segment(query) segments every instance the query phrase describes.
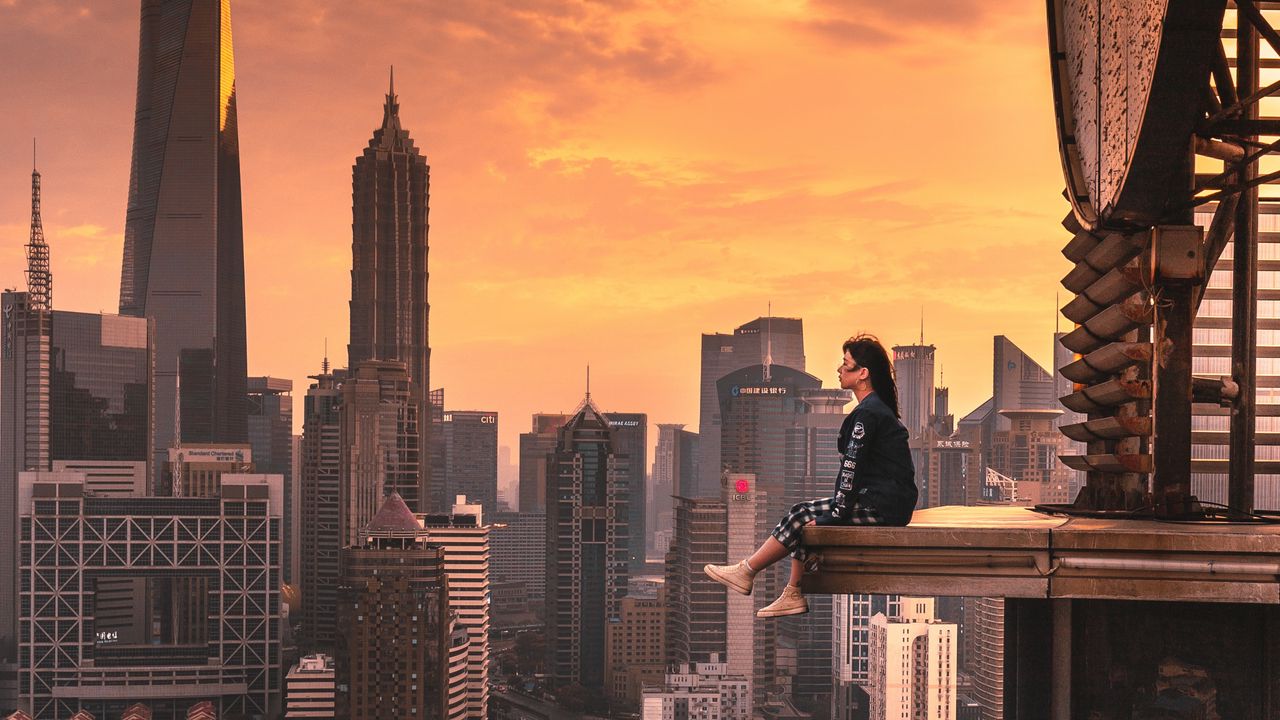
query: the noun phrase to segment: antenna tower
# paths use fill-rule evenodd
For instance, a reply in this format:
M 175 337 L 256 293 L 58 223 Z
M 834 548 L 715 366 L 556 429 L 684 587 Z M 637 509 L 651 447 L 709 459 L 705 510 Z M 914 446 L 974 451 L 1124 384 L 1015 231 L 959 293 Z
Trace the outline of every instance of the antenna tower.
M 49 248 L 44 237 L 41 215 L 41 176 L 36 168 L 35 157 L 35 141 L 33 138 L 33 159 L 30 237 L 27 246 L 27 254 L 28 268 L 26 272 L 29 296 L 28 301 L 30 309 L 48 313 L 51 309 L 52 283 Z

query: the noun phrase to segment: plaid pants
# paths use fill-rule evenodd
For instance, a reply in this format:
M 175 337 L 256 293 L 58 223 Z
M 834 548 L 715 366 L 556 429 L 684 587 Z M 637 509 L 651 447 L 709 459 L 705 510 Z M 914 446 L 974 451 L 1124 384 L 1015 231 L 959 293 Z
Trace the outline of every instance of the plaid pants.
M 807 551 L 801 544 L 801 527 L 832 508 L 834 497 L 796 503 L 770 534 L 792 552 L 792 557 L 803 562 L 807 559 Z M 850 516 L 843 524 L 850 525 L 880 525 L 884 522 L 878 512 L 873 508 L 855 503 L 847 508 Z

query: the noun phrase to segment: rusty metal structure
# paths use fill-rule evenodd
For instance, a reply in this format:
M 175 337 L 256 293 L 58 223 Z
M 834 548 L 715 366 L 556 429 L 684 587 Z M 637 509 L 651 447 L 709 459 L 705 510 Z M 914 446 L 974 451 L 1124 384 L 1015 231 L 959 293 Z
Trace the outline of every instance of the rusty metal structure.
M 1087 414 L 1088 421 L 1062 427 L 1069 438 L 1087 443 L 1086 454 L 1061 458 L 1070 467 L 1088 472 L 1087 485 L 1075 504 L 1077 509 L 1197 516 L 1204 510 L 1191 491 L 1192 403 L 1208 403 L 1230 408 L 1228 507 L 1238 516 L 1252 512 L 1256 414 L 1259 185 L 1280 179 L 1280 173 L 1258 171 L 1280 148 L 1280 117 L 1262 114 L 1263 101 L 1280 93 L 1280 81 L 1260 88 L 1260 69 L 1276 61 L 1260 59 L 1262 41 L 1280 52 L 1280 37 L 1263 12 L 1277 3 L 1167 0 L 1049 0 L 1050 45 L 1060 148 L 1071 211 L 1062 224 L 1073 236 L 1062 252 L 1074 265 L 1062 283 L 1075 296 L 1061 311 L 1078 326 L 1061 341 L 1078 359 L 1061 371 L 1076 387 L 1062 402 L 1069 409 Z M 1231 372 L 1227 377 L 1192 376 L 1192 328 L 1211 275 L 1231 240 Z M 1213 209 L 1207 229 L 1195 225 L 1193 214 L 1198 207 Z M 1237 27 L 1223 26 L 1234 15 Z

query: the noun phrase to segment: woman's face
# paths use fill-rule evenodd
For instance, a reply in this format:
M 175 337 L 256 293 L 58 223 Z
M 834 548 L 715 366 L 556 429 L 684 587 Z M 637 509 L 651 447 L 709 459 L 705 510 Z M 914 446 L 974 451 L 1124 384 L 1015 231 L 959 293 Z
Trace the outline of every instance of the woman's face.
M 859 366 L 847 350 L 845 350 L 842 363 L 838 368 L 839 385 L 843 389 L 852 390 L 863 381 L 865 381 L 869 373 L 866 368 Z

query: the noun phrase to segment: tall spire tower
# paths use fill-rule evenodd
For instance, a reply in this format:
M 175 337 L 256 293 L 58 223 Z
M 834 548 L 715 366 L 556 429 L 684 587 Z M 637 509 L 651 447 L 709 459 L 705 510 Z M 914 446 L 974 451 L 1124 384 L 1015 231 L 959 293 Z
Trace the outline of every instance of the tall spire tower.
M 229 0 L 142 0 L 135 129 L 121 281 L 120 314 L 154 318 L 156 325 L 155 395 L 155 451 L 160 461 L 174 442 L 247 442 L 245 295 L 236 89 Z
M 44 237 L 41 215 L 41 176 L 36 167 L 35 158 L 35 143 L 33 139 L 33 161 L 31 203 L 31 226 L 27 254 L 28 268 L 26 272 L 28 288 L 28 306 L 31 310 L 40 311 L 46 314 L 52 309 L 52 280 L 49 249 Z
M 349 367 L 368 360 L 397 361 L 407 365 L 413 402 L 418 406 L 419 458 L 430 458 L 429 361 L 428 247 L 429 167 L 426 158 L 415 146 L 407 130 L 402 127 L 392 71 L 383 109 L 382 123 L 353 166 L 353 230 L 350 315 Z M 442 488 L 431 482 L 429 462 L 420 462 L 418 493 L 400 490 L 407 503 L 418 512 L 448 511 Z

